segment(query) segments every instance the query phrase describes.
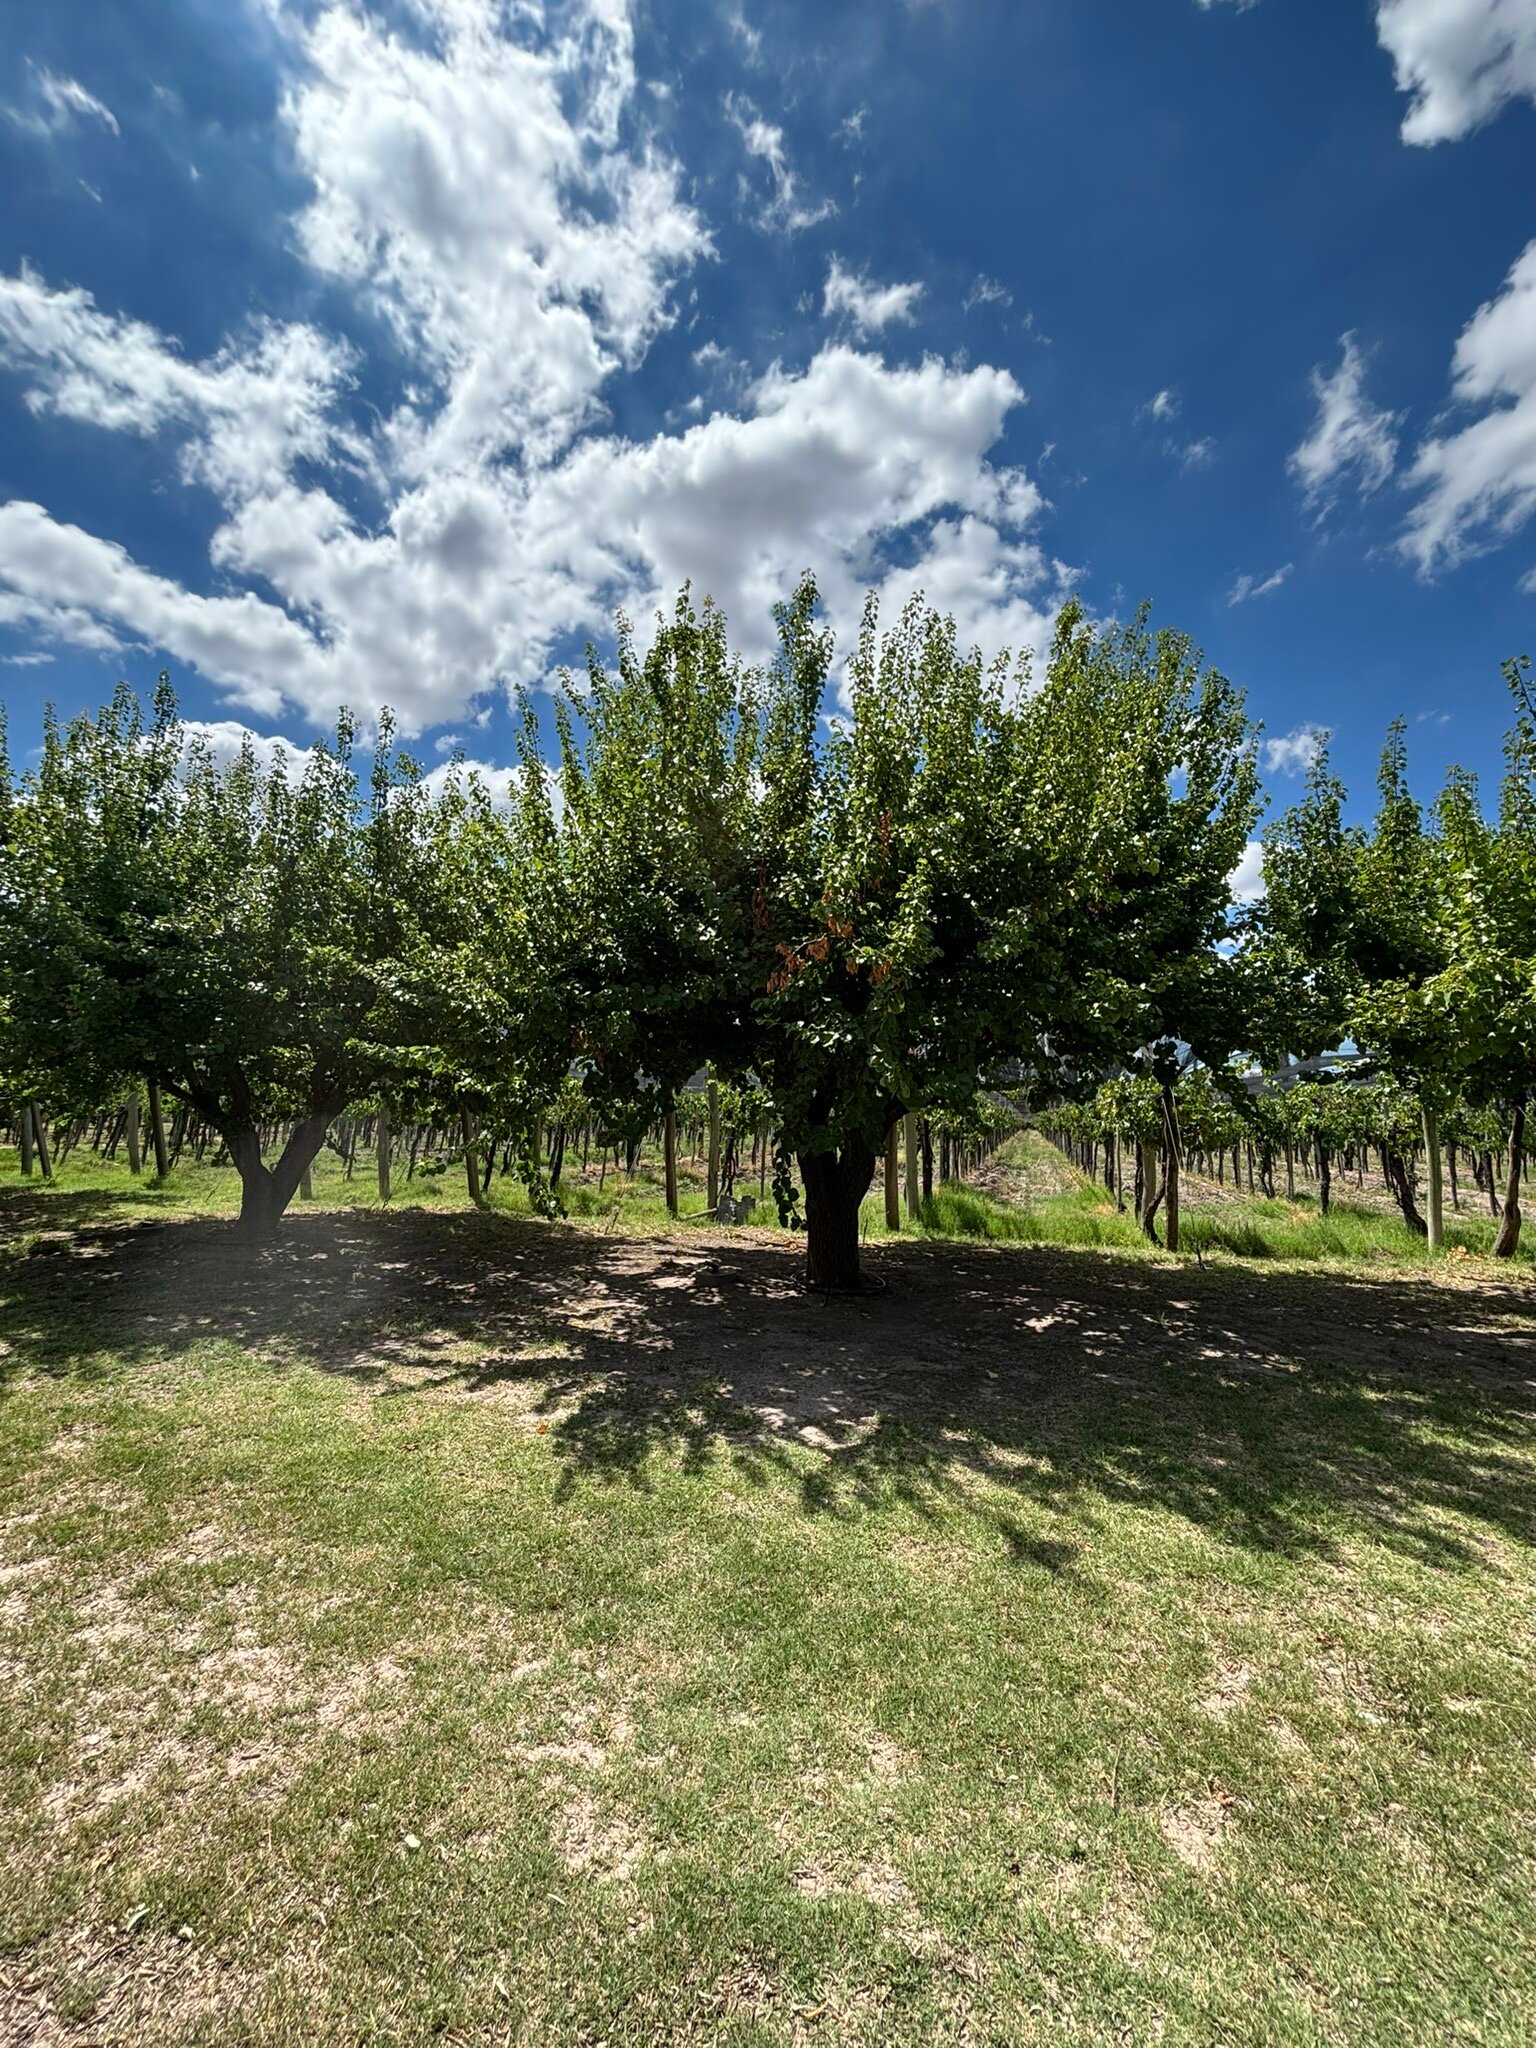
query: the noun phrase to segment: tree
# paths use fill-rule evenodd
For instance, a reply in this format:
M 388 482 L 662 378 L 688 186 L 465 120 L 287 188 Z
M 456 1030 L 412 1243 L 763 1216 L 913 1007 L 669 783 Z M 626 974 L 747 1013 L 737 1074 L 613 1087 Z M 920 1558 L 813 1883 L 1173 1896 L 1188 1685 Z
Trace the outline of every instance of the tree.
M 1439 802 L 1439 822 L 1453 886 L 1447 889 L 1443 911 L 1447 964 L 1424 988 L 1423 1006 L 1456 1050 L 1457 1078 L 1471 1106 L 1502 1112 L 1508 1133 L 1507 1169 L 1494 1255 L 1511 1257 L 1518 1247 L 1522 1224 L 1520 1193 L 1528 1101 L 1536 1059 L 1536 706 L 1532 700 L 1529 660 L 1509 662 L 1504 673 L 1516 701 L 1517 719 L 1506 741 L 1506 766 L 1496 818 L 1484 817 L 1473 778 L 1453 773 Z
M 1420 1129 L 1405 1134 L 1396 1107 L 1375 1132 L 1389 1186 L 1409 1227 L 1438 1247 L 1443 1241 L 1440 1117 L 1456 1090 L 1459 1048 L 1445 1012 L 1428 994 L 1447 957 L 1446 898 L 1449 881 L 1443 847 L 1407 787 L 1405 729 L 1399 720 L 1390 727 L 1378 774 L 1379 805 L 1370 829 L 1343 823 L 1343 792 L 1319 754 L 1304 801 L 1285 817 L 1265 845 L 1266 898 L 1254 921 L 1263 933 L 1259 951 L 1269 969 L 1270 1052 L 1314 1056 L 1352 1040 L 1374 1069 L 1414 1095 Z M 1419 1212 L 1411 1165 L 1413 1145 L 1422 1135 L 1428 1168 L 1427 1218 Z
M 637 1137 L 659 1121 L 665 1130 L 668 1206 L 676 1210 L 676 1102 L 687 1081 L 728 1043 L 738 1051 L 746 992 L 740 974 L 749 891 L 748 857 L 760 736 L 752 681 L 728 646 L 725 619 L 710 602 L 696 610 L 686 586 L 642 657 L 627 619 L 619 618 L 617 667 L 611 672 L 590 648 L 583 690 L 567 685 L 556 705 L 561 757 L 561 975 L 575 1022 L 573 1049 L 610 1127 Z
M 1221 926 L 1233 853 L 1190 876 L 1180 864 L 1204 817 L 1243 814 L 1242 715 L 1228 684 L 1201 672 L 1178 636 L 1092 628 L 1074 607 L 1064 612 L 1040 687 L 1020 665 L 961 650 L 952 623 L 915 601 L 884 635 L 871 604 L 848 668 L 846 714 L 822 719 L 834 651 L 809 578 L 778 611 L 779 651 L 762 674 L 732 660 L 719 614 L 683 600 L 643 661 L 623 636 L 617 674 L 591 665 L 588 706 L 568 699 L 563 762 L 580 986 L 609 990 L 585 1026 L 596 1087 L 667 1086 L 708 1059 L 724 1077 L 761 1083 L 804 1186 L 810 1284 L 839 1290 L 859 1285 L 859 1212 L 889 1131 L 909 1109 L 961 1115 L 1000 1069 L 1023 1058 L 1042 1073 L 1100 1060 L 1143 1024 L 1162 946 Z
M 227 767 L 183 729 L 164 675 L 147 722 L 126 684 L 99 716 L 46 725 L 41 764 L 17 785 L 0 779 L 0 838 L 6 874 L 0 892 L 0 969 L 12 1038 L 27 1068 L 73 1099 L 107 1100 L 142 1079 L 178 1098 L 222 1136 L 242 1181 L 241 1230 L 256 1240 L 272 1233 L 340 1110 L 388 1081 L 401 1053 L 424 1036 L 402 967 L 418 957 L 433 920 L 441 839 L 414 765 L 394 749 L 384 723 L 365 794 L 353 766 L 350 722 L 302 762 L 262 761 L 249 742 Z M 276 1161 L 264 1162 L 262 1132 L 291 1125 Z

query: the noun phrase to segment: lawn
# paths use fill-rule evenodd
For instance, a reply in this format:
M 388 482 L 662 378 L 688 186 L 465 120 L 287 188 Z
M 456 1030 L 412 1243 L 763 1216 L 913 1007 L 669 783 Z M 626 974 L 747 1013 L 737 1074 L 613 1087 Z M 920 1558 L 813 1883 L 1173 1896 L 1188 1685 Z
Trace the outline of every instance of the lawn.
M 660 1235 L 649 1185 L 567 1227 L 464 1208 L 461 1185 L 413 1183 L 387 1211 L 330 1172 L 269 1254 L 231 1243 L 229 1175 L 186 1167 L 160 1190 L 78 1157 L 48 1191 L 0 1167 L 0 2043 L 111 2044 L 861 2044 L 1530 2042 L 1536 2013 L 1536 1290 L 1468 1245 L 1433 1268 L 1390 1217 L 1323 1251 L 1233 1204 L 1222 1225 L 1260 1231 L 1256 1257 L 1215 1241 L 1179 1262 L 1121 1241 L 1114 1206 L 1072 1181 L 967 1196 L 1025 1223 L 1016 1242 L 941 1242 L 919 1228 L 868 1252 L 884 1291 L 852 1302 L 806 1299 L 791 1237 L 687 1223 Z

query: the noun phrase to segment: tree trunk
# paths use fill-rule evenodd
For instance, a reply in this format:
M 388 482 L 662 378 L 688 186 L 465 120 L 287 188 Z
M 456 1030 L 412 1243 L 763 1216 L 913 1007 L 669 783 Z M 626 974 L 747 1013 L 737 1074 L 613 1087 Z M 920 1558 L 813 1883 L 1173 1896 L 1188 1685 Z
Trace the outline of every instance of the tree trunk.
M 908 1111 L 903 1120 L 903 1134 L 905 1161 L 906 1206 L 908 1215 L 913 1217 L 917 1215 L 920 1203 L 916 1121 L 915 1115 Z
M 664 1170 L 666 1204 L 669 1214 L 676 1218 L 679 1209 L 678 1186 L 677 1138 L 677 1122 L 675 1110 L 669 1107 L 665 1113 L 663 1123 Z
M 1294 1203 L 1296 1196 L 1294 1166 L 1294 1152 L 1291 1144 L 1288 1139 L 1284 1148 L 1284 1153 L 1286 1169 L 1287 1199 Z
M 1320 1213 L 1324 1216 L 1329 1214 L 1331 1198 L 1331 1161 L 1328 1148 L 1319 1141 L 1316 1151 L 1316 1159 L 1319 1188 Z
M 1158 1183 L 1158 1148 L 1155 1140 L 1143 1138 L 1138 1141 L 1140 1198 L 1138 1208 L 1138 1220 L 1144 1232 L 1153 1243 L 1157 1243 L 1155 1216 L 1162 1196 Z
M 479 1208 L 483 1202 L 477 1141 L 468 1109 L 463 1109 L 460 1114 L 468 1190 L 471 1202 Z
M 31 1103 L 24 1102 L 20 1105 L 17 1117 L 20 1170 L 24 1177 L 30 1177 L 34 1169 Z
M 899 1123 L 893 1122 L 886 1135 L 884 1158 L 884 1198 L 886 1228 L 893 1232 L 898 1232 L 901 1224 L 901 1197 L 899 1171 Z
M 1384 1143 L 1380 1148 L 1385 1180 L 1407 1225 L 1416 1235 L 1427 1235 L 1427 1226 L 1417 1207 L 1412 1177 L 1406 1159 L 1393 1147 Z
M 137 1095 L 129 1097 L 125 1113 L 125 1138 L 130 1172 L 136 1177 L 141 1173 L 143 1163 L 140 1127 L 140 1107 Z
M 316 1113 L 295 1124 L 277 1162 L 270 1169 L 263 1163 L 260 1134 L 254 1126 L 227 1129 L 221 1133 L 231 1159 L 242 1179 L 242 1198 L 239 1222 L 239 1233 L 254 1244 L 269 1241 L 324 1142 L 331 1112 Z
M 157 1178 L 164 1180 L 170 1169 L 160 1085 L 157 1079 L 151 1078 L 148 1083 L 149 1118 Z
M 718 1081 L 711 1071 L 707 1086 L 707 1123 L 708 1143 L 707 1166 L 707 1207 L 713 1215 L 718 1209 L 721 1190 L 721 1131 Z
M 858 1292 L 862 1284 L 859 1254 L 860 1205 L 873 1180 L 878 1155 L 858 1138 L 847 1138 L 839 1152 L 801 1153 L 797 1161 L 804 1186 L 807 1229 L 807 1285 L 813 1289 L 828 1292 Z
M 1520 1184 L 1525 1122 L 1525 1106 L 1522 1100 L 1514 1107 L 1510 1132 L 1508 1170 L 1499 1227 L 1493 1250 L 1496 1257 L 1511 1258 L 1518 1247 L 1521 1231 Z
M 1162 1091 L 1165 1165 L 1165 1236 L 1167 1250 L 1175 1253 L 1179 1247 L 1180 1150 L 1181 1144 L 1176 1102 L 1171 1086 L 1165 1084 Z M 1250 1175 L 1252 1154 L 1250 1150 Z
M 391 1198 L 391 1132 L 387 1108 L 381 1102 L 376 1123 L 376 1155 L 378 1192 L 381 1201 L 387 1203 Z
M 932 1197 L 934 1177 L 934 1161 L 933 1130 L 931 1120 L 926 1117 L 920 1120 L 919 1134 L 921 1165 L 922 1198 L 925 1203 Z
M 1428 1245 L 1432 1249 L 1441 1249 L 1444 1238 L 1442 1167 L 1438 1113 L 1435 1108 L 1426 1102 L 1422 1109 L 1427 1178 L 1426 1189 L 1426 1228 Z

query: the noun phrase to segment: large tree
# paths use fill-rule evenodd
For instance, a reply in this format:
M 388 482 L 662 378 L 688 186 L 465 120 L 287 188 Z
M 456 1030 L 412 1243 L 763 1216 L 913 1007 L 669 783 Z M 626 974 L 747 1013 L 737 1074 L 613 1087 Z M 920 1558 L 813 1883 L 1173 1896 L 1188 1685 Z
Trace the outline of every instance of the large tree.
M 593 668 L 586 701 L 569 700 L 565 771 L 580 981 L 609 992 L 586 1016 L 587 1052 L 597 1076 L 665 1083 L 701 1062 L 763 1083 L 804 1186 L 810 1284 L 838 1289 L 859 1285 L 859 1212 L 890 1128 L 910 1108 L 959 1113 L 1011 1062 L 1059 1072 L 1104 1060 L 1146 1026 L 1163 958 L 1217 938 L 1251 803 L 1245 726 L 1235 694 L 1174 635 L 1091 627 L 1074 607 L 1063 615 L 1043 678 L 962 649 L 950 621 L 914 602 L 883 635 L 871 606 L 844 677 L 844 703 L 826 717 L 834 649 L 808 578 L 778 613 L 779 651 L 760 674 L 731 659 L 719 615 L 682 602 L 644 660 L 626 642 L 616 674 Z

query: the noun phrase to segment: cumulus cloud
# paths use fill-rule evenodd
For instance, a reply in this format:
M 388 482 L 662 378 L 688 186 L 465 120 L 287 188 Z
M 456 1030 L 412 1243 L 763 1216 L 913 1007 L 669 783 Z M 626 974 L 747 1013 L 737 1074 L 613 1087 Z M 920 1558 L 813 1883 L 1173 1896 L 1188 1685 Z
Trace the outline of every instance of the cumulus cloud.
M 1293 564 L 1287 563 L 1266 576 L 1261 577 L 1246 573 L 1238 575 L 1227 599 L 1228 605 L 1234 607 L 1243 603 L 1271 594 L 1282 586 L 1292 573 Z
M 187 362 L 154 328 L 104 313 L 84 289 L 52 290 L 25 265 L 17 277 L 0 277 L 0 362 L 32 378 L 25 400 L 33 412 L 52 413 L 115 431 L 151 436 L 169 428 L 186 437 L 182 460 L 186 475 L 227 496 L 244 496 L 289 475 L 297 461 L 345 458 L 365 467 L 367 459 L 361 438 L 333 418 L 333 409 L 352 379 L 351 350 L 309 326 L 258 321 L 248 336 L 201 363 Z
M 1263 740 L 1261 747 L 1261 757 L 1264 769 L 1269 773 L 1296 776 L 1304 774 L 1310 769 L 1327 736 L 1321 728 L 1304 722 L 1290 733 Z
M 1419 495 L 1399 545 L 1424 574 L 1507 538 L 1536 512 L 1536 242 L 1531 243 L 1512 267 L 1499 294 L 1476 313 L 1459 338 L 1453 360 L 1452 397 L 1461 406 L 1481 409 L 1480 416 L 1453 432 L 1427 439 L 1418 450 L 1406 480 Z
M 1390 479 L 1396 464 L 1399 416 L 1373 404 L 1365 389 L 1366 362 L 1354 333 L 1341 337 L 1341 360 L 1331 373 L 1317 366 L 1310 375 L 1316 410 L 1312 429 L 1287 462 L 1307 501 L 1322 516 L 1333 505 L 1345 481 L 1352 480 L 1361 493 L 1374 492 Z
M 1460 138 L 1494 116 L 1506 103 L 1518 98 L 1536 99 L 1536 14 L 1528 0 L 1374 0 L 1377 41 L 1392 60 L 1398 89 L 1412 98 L 1401 129 L 1406 142 L 1423 146 Z M 1203 10 L 1222 3 L 1244 12 L 1258 0 L 1195 0 Z
M 259 733 L 234 720 L 208 721 L 189 719 L 182 721 L 183 738 L 189 746 L 194 744 L 211 758 L 216 767 L 226 770 L 237 760 L 247 745 L 251 747 L 260 766 L 267 769 L 278 768 L 291 779 L 301 778 L 314 750 L 299 747 L 280 736 Z
M 670 285 L 710 248 L 702 220 L 680 195 L 680 168 L 650 141 L 622 142 L 621 117 L 637 85 L 628 9 L 600 0 L 570 8 L 566 33 L 533 42 L 502 33 L 492 0 L 422 0 L 434 32 L 425 45 L 410 41 L 370 14 L 339 4 L 324 7 L 302 39 L 303 75 L 285 96 L 283 115 L 314 196 L 297 223 L 302 247 L 315 271 L 356 288 L 391 320 L 404 352 L 418 360 L 436 404 L 404 405 L 389 425 L 395 461 L 417 474 L 492 453 L 548 454 L 592 415 L 600 387 L 616 369 L 634 365 L 669 317 Z
M 1490 119 L 1503 105 L 1516 98 L 1536 99 L 1536 12 L 1527 0 L 1377 0 L 1376 22 L 1378 39 L 1393 61 L 1398 88 L 1413 99 L 1402 125 L 1404 140 L 1421 146 L 1458 138 Z
M 824 287 L 823 310 L 828 317 L 845 313 L 862 334 L 875 333 L 892 323 L 910 323 L 926 287 L 919 281 L 877 286 L 867 276 L 846 270 L 835 254 L 831 259 Z
M 382 16 L 333 0 L 312 14 L 282 16 L 293 69 L 280 114 L 310 189 L 295 232 L 314 277 L 351 294 L 390 325 L 405 366 L 405 395 L 380 417 L 357 404 L 358 363 L 348 346 L 312 323 L 259 322 L 198 361 L 165 335 L 27 270 L 0 282 L 0 361 L 23 378 L 28 404 L 94 431 L 153 437 L 219 506 L 203 588 L 179 582 L 36 503 L 0 505 L 0 622 L 47 644 L 113 649 L 143 643 L 200 673 L 259 718 L 294 708 L 323 727 L 345 703 L 366 717 L 391 704 L 408 733 L 461 719 L 492 688 L 544 678 L 568 637 L 602 631 L 617 602 L 639 614 L 686 578 L 721 601 L 751 652 L 767 647 L 771 606 L 806 566 L 817 570 L 834 624 L 851 634 L 867 586 L 895 604 L 920 584 L 986 649 L 1042 643 L 1063 583 L 1038 541 L 1041 496 L 1023 470 L 992 458 L 1022 391 L 1005 370 L 929 360 L 899 368 L 848 342 L 728 383 L 731 405 L 680 431 L 631 440 L 603 427 L 604 387 L 640 362 L 671 315 L 672 292 L 710 249 L 707 227 L 681 195 L 681 171 L 646 131 L 623 0 L 571 0 L 549 18 L 479 0 L 419 0 L 411 16 Z M 761 138 L 781 193 L 796 194 L 780 144 Z

